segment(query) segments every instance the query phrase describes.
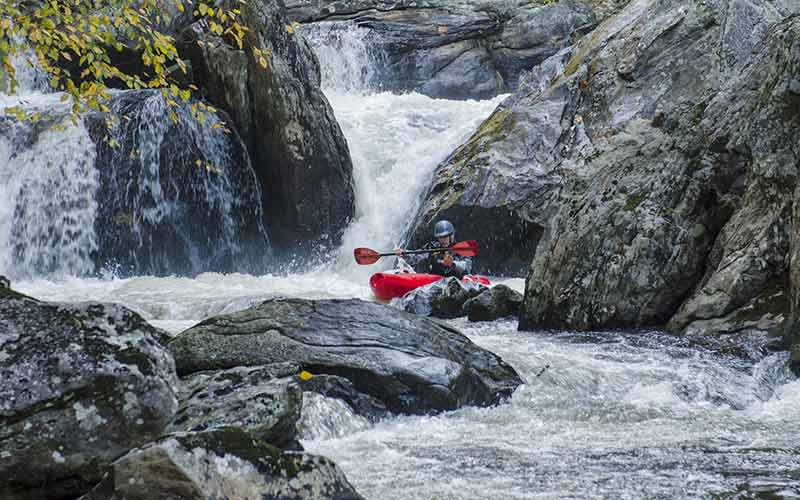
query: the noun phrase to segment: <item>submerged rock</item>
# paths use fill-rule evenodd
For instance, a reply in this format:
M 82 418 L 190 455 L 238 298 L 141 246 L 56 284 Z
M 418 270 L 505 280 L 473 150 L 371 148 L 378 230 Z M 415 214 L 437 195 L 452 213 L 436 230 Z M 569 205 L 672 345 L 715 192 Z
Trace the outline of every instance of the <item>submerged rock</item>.
M 282 447 L 295 440 L 297 423 L 302 405 L 302 391 L 296 376 L 300 371 L 299 366 L 292 363 L 255 367 L 240 367 L 227 370 L 194 374 L 182 382 L 180 407 L 170 427 L 169 431 L 200 431 L 221 427 L 235 427 L 247 430 L 254 436 L 278 447 Z
M 121 306 L 94 303 L 64 304 L 41 302 L 0 287 L 0 498 L 72 498 L 86 491 L 99 480 L 108 464 L 131 448 L 144 444 L 162 433 L 178 408 L 173 388 L 177 381 L 172 356 L 155 340 L 159 333 L 138 315 Z
M 282 453 L 277 449 L 253 437 L 245 431 L 237 428 L 222 428 L 209 431 L 194 433 L 174 433 L 128 453 L 114 462 L 104 480 L 80 500 L 186 499 L 201 500 L 223 499 L 260 500 L 264 499 L 329 500 L 363 500 L 334 463 L 322 457 L 298 453 Z
M 329 248 L 335 247 L 354 212 L 352 166 L 348 146 L 331 108 L 320 88 L 319 63 L 307 43 L 301 36 L 289 32 L 285 8 L 281 0 L 262 0 L 239 5 L 242 23 L 247 30 L 244 51 L 225 44 L 219 37 L 212 35 L 203 20 L 196 22 L 182 33 L 181 50 L 192 62 L 193 80 L 198 84 L 205 99 L 227 111 L 245 143 L 261 186 L 265 222 L 273 245 L 278 252 L 308 254 L 320 247 Z M 266 69 L 253 53 L 253 47 L 265 51 Z
M 456 330 L 446 325 L 383 305 L 357 300 L 330 300 L 274 299 L 240 312 L 211 318 L 179 334 L 168 346 L 175 356 L 179 374 L 187 375 L 198 371 L 224 369 L 240 366 L 254 366 L 287 361 L 297 363 L 312 374 L 333 375 L 348 379 L 356 390 L 380 401 L 390 412 L 414 414 L 453 409 L 466 405 L 492 405 L 509 396 L 521 381 L 515 371 L 495 355 L 478 347 Z
M 446 319 L 460 317 L 466 314 L 464 307 L 466 302 L 482 293 L 488 286 L 475 282 L 462 282 L 459 278 L 449 277 L 411 291 L 400 300 L 403 309 L 407 312 L 425 316 L 430 316 Z
M 484 291 L 478 296 L 468 300 L 464 305 L 464 311 L 467 315 L 469 320 L 474 322 L 481 321 L 491 321 L 510 316 L 516 316 L 523 301 L 523 295 L 516 291 L 505 285 L 496 285 Z

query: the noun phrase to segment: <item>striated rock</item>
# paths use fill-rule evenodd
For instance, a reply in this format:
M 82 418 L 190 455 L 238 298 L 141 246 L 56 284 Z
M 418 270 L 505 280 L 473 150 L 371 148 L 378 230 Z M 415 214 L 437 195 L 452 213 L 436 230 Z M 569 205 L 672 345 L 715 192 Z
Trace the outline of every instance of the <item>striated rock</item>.
M 516 291 L 505 285 L 496 285 L 484 291 L 476 297 L 472 298 L 465 302 L 463 308 L 469 320 L 474 322 L 481 321 L 491 321 L 510 316 L 516 316 L 518 313 L 523 300 L 523 295 Z
M 312 51 L 303 38 L 287 31 L 288 21 L 282 0 L 264 0 L 240 5 L 243 23 L 247 30 L 244 50 L 239 50 L 223 43 L 200 21 L 188 27 L 182 34 L 180 48 L 192 62 L 193 77 L 205 99 L 227 111 L 245 143 L 261 186 L 265 222 L 273 244 L 279 252 L 304 254 L 321 247 L 330 248 L 335 246 L 354 212 L 351 159 L 345 139 L 328 102 L 320 89 L 319 65 Z M 267 51 L 265 70 L 253 53 L 253 47 Z
M 305 23 L 324 21 L 325 26 L 334 21 L 357 26 L 367 32 L 371 52 L 378 52 L 381 63 L 376 70 L 380 89 L 396 91 L 417 91 L 432 97 L 465 99 L 485 98 L 515 89 L 520 73 L 528 70 L 559 50 L 573 43 L 573 35 L 587 32 L 595 23 L 595 16 L 588 4 L 575 0 L 564 0 L 543 5 L 531 1 L 489 2 L 468 0 L 411 2 L 403 0 L 395 2 L 365 1 L 330 1 L 290 0 L 287 4 L 290 18 Z
M 380 401 L 390 412 L 415 414 L 452 409 L 467 405 L 492 405 L 509 396 L 521 381 L 515 371 L 498 357 L 478 347 L 456 330 L 446 325 L 383 305 L 357 300 L 328 300 L 274 299 L 240 312 L 211 318 L 181 333 L 168 345 L 175 357 L 179 373 L 186 375 L 203 370 L 216 370 L 242 366 L 254 366 L 286 361 L 293 362 L 315 375 L 333 375 L 348 379 L 357 391 Z
M 174 433 L 128 453 L 114 462 L 106 478 L 80 500 L 199 499 L 208 500 L 226 498 L 248 500 L 259 500 L 268 498 L 292 500 L 362 500 L 361 496 L 351 486 L 342 472 L 329 460 L 322 457 L 297 453 L 282 453 L 277 449 L 253 437 L 245 431 L 237 428 L 222 428 L 214 430 L 196 433 Z
M 459 278 L 449 277 L 416 289 L 405 295 L 400 301 L 402 308 L 407 312 L 419 315 L 448 319 L 465 315 L 464 306 L 466 302 L 482 293 L 487 287 L 479 283 L 473 282 L 462 282 Z
M 786 283 L 789 214 L 797 170 L 796 134 L 799 130 L 797 100 L 790 88 L 797 74 L 797 18 L 781 20 L 800 9 L 800 5 L 728 0 L 706 4 L 684 1 L 636 0 L 600 25 L 573 48 L 554 55 L 521 83 L 519 91 L 501 105 L 473 137 L 439 167 L 412 233 L 415 239 L 434 217 L 454 221 L 461 235 L 488 241 L 476 271 L 524 273 L 524 260 L 532 258 L 519 325 L 523 329 L 546 327 L 580 329 L 665 325 L 678 331 L 776 297 L 773 283 Z
M 302 405 L 302 392 L 296 376 L 300 371 L 299 366 L 292 363 L 255 367 L 242 367 L 214 372 L 202 372 L 191 376 L 182 382 L 180 407 L 170 427 L 169 431 L 200 431 L 221 427 L 236 427 L 249 431 L 253 436 L 278 447 L 283 447 L 296 438 L 296 427 Z
M 103 474 L 106 466 L 121 454 L 160 435 L 175 413 L 177 402 L 172 388 L 177 382 L 173 359 L 154 338 L 160 334 L 138 315 L 121 306 L 92 303 L 60 304 L 41 302 L 0 287 L 0 497 L 5 499 L 26 498 L 72 498 L 88 490 Z

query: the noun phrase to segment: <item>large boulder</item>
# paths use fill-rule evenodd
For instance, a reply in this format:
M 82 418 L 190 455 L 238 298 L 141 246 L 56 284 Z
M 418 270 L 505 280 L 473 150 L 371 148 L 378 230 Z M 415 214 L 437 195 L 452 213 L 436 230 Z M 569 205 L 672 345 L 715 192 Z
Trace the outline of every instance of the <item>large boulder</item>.
M 531 260 L 519 328 L 546 327 L 582 329 L 669 324 L 676 331 L 742 310 L 742 322 L 719 322 L 727 331 L 753 326 L 751 312 L 761 304 L 772 310 L 787 307 L 787 289 L 774 290 L 787 282 L 788 225 L 799 157 L 794 138 L 800 129 L 797 90 L 797 18 L 782 19 L 800 10 L 799 4 L 726 0 L 704 4 L 681 0 L 635 0 L 573 47 L 553 56 L 525 79 L 517 93 L 502 104 L 473 137 L 440 166 L 412 233 L 418 236 L 433 218 L 452 219 L 463 234 L 491 242 L 478 262 L 496 272 L 524 272 L 523 262 Z
M 323 457 L 297 453 L 284 453 L 240 429 L 230 427 L 195 433 L 175 433 L 162 437 L 155 442 L 131 451 L 114 462 L 104 480 L 80 500 L 223 499 L 260 500 L 265 499 L 298 500 L 363 500 L 335 464 Z
M 232 47 L 211 33 L 203 21 L 195 22 L 183 31 L 180 44 L 181 52 L 191 60 L 193 77 L 204 99 L 227 111 L 245 143 L 261 186 L 265 222 L 275 249 L 287 253 L 305 253 L 335 246 L 354 212 L 354 195 L 352 181 L 352 166 L 348 146 L 328 102 L 320 89 L 319 63 L 305 40 L 287 29 L 289 23 L 282 0 L 260 0 L 235 5 L 242 10 L 241 21 L 247 29 L 243 50 Z M 265 69 L 252 49 L 265 51 Z
M 296 427 L 302 405 L 302 393 L 297 376 L 300 372 L 298 364 L 282 363 L 275 365 L 252 367 L 241 367 L 212 372 L 203 372 L 192 375 L 181 382 L 181 396 L 180 407 L 170 427 L 169 431 L 201 431 L 214 428 L 231 426 L 248 430 L 253 436 L 279 447 L 286 446 L 296 439 Z
M 327 26 L 321 31 L 310 28 L 311 36 L 328 35 L 318 44 L 337 43 L 336 32 L 326 29 L 333 21 L 345 26 L 357 26 L 369 41 L 368 48 L 380 63 L 376 65 L 374 78 L 381 89 L 396 91 L 417 91 L 436 98 L 487 98 L 516 88 L 519 74 L 533 67 L 560 49 L 572 44 L 574 35 L 588 31 L 595 23 L 595 16 L 589 4 L 576 0 L 564 0 L 543 5 L 536 1 L 488 2 L 471 0 L 449 1 L 440 0 L 387 2 L 379 1 L 339 1 L 291 0 L 287 3 L 290 19 L 306 23 L 316 23 Z
M 29 498 L 72 498 L 86 491 L 101 478 L 106 466 L 122 454 L 153 439 L 162 433 L 178 408 L 173 388 L 177 381 L 172 356 L 154 339 L 160 334 L 138 315 L 121 306 L 92 303 L 62 304 L 41 302 L 0 287 L 0 444 L 0 497 L 6 499 Z
M 240 312 L 208 319 L 178 335 L 168 346 L 175 356 L 178 372 L 184 375 L 203 370 L 218 370 L 241 366 L 254 366 L 286 361 L 295 362 L 314 375 L 334 375 L 348 379 L 358 391 L 381 401 L 390 412 L 414 414 L 453 409 L 465 405 L 492 405 L 509 396 L 521 381 L 515 371 L 495 355 L 478 347 L 456 330 L 446 325 L 383 305 L 357 300 L 332 300 L 274 299 Z

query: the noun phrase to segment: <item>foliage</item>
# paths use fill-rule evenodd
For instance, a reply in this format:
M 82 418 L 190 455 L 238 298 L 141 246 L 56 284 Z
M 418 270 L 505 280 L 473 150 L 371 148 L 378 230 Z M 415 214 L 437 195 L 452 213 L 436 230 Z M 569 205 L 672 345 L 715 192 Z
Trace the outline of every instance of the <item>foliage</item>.
M 109 112 L 110 88 L 117 87 L 132 89 L 160 89 L 170 107 L 176 107 L 180 101 L 187 102 L 197 88 L 192 85 L 181 85 L 179 75 L 187 72 L 187 65 L 179 56 L 174 37 L 168 34 L 168 24 L 183 15 L 190 21 L 202 19 L 208 30 L 242 50 L 246 29 L 240 22 L 241 11 L 235 3 L 232 8 L 217 7 L 200 0 L 0 0 L 0 60 L 2 64 L 0 89 L 13 95 L 18 85 L 13 59 L 37 65 L 48 75 L 51 87 L 62 92 L 62 101 L 71 101 L 72 119 L 76 122 L 79 115 L 88 110 Z M 136 59 L 137 64 L 120 67 L 113 58 L 125 54 Z M 8 107 L 4 111 L 21 119 L 31 119 L 20 107 Z M 265 51 L 253 46 L 253 56 L 266 68 Z M 214 109 L 198 102 L 191 107 L 196 115 Z M 177 121 L 176 113 L 171 112 L 172 121 Z

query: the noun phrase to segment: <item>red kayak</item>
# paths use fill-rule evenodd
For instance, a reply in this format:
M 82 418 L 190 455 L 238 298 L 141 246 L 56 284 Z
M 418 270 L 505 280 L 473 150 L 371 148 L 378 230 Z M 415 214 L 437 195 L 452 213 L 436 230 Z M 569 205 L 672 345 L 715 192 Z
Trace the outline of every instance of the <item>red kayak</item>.
M 443 278 L 443 276 L 430 274 L 414 273 L 382 273 L 375 273 L 370 279 L 370 285 L 374 294 L 378 299 L 386 301 L 403 296 L 407 293 L 415 289 L 435 282 Z M 489 286 L 490 282 L 487 277 L 474 275 L 467 275 L 462 278 L 462 282 L 476 282 Z

